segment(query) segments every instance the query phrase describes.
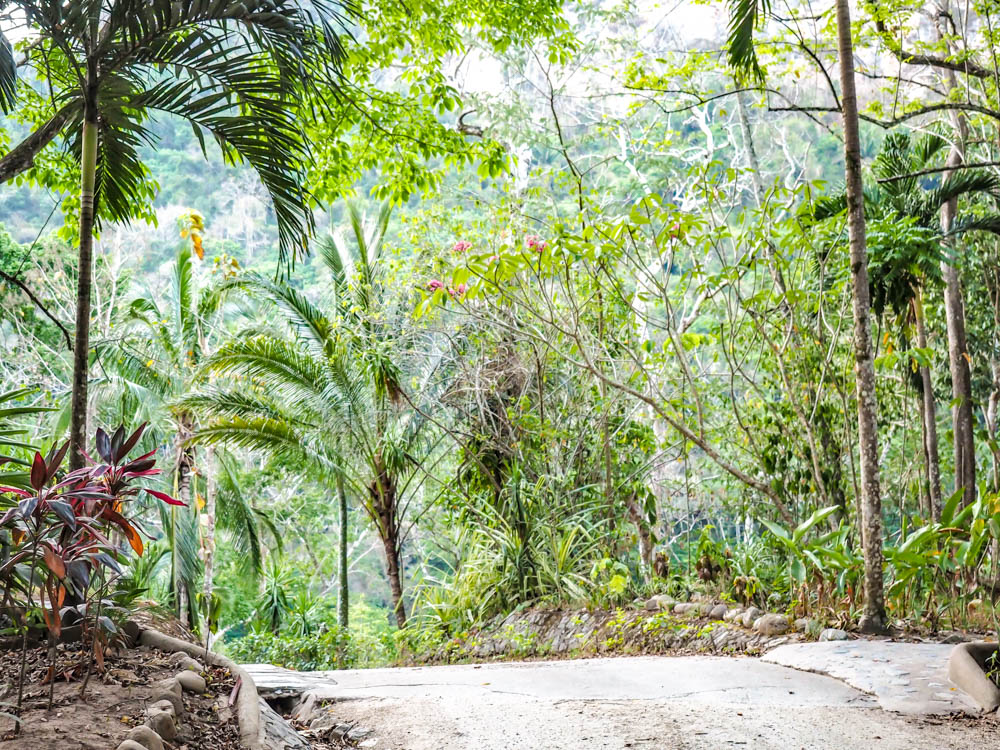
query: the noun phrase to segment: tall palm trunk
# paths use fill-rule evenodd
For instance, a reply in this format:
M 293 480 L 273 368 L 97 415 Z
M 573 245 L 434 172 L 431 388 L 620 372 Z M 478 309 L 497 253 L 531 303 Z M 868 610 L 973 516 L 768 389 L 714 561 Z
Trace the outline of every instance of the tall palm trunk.
M 849 4 L 847 0 L 837 0 L 836 6 L 839 60 L 845 152 L 845 170 L 851 265 L 855 363 L 859 433 L 862 518 L 862 540 L 864 551 L 864 610 L 859 626 L 863 632 L 883 631 L 886 624 L 883 584 L 883 567 L 881 495 L 878 461 L 877 409 L 870 315 L 870 305 L 860 141 Z
M 348 572 L 348 504 L 343 478 L 338 472 L 336 484 L 339 508 L 339 560 L 338 573 L 339 577 L 338 620 L 340 627 L 346 630 L 349 625 L 349 595 Z
M 942 498 L 936 417 L 936 407 L 930 369 L 929 365 L 920 365 L 919 372 L 921 380 L 922 402 L 921 416 L 928 502 L 927 517 L 936 522 L 941 516 Z M 922 294 L 922 290 L 918 289 L 912 303 L 917 335 L 917 344 L 920 349 L 927 349 L 927 337 Z
M 90 324 L 93 254 L 93 231 L 95 219 L 95 189 L 98 143 L 97 107 L 96 102 L 85 107 L 82 132 L 81 177 L 77 298 L 74 348 L 73 357 L 74 365 L 71 400 L 70 459 L 70 470 L 83 467 L 87 428 L 88 383 L 89 371 L 89 332 Z

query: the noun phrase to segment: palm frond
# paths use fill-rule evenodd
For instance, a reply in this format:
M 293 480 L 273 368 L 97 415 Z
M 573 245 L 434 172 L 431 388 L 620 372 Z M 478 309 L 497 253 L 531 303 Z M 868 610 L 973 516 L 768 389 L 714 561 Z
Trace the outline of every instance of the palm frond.
M 249 292 L 276 306 L 289 324 L 299 334 L 306 333 L 319 353 L 328 353 L 332 344 L 333 332 L 330 322 L 323 312 L 300 292 L 286 283 L 273 281 L 254 273 L 249 273 L 225 283 L 224 288 L 238 288 Z
M 0 111 L 5 115 L 10 114 L 16 101 L 17 73 L 13 49 L 8 39 L 0 31 Z
M 1000 214 L 990 214 L 990 215 L 966 218 L 961 218 L 954 222 L 946 236 L 956 236 L 976 231 L 985 231 L 1000 235 Z
M 943 205 L 953 199 L 966 195 L 981 193 L 986 193 L 995 196 L 1000 195 L 1000 176 L 993 172 L 979 169 L 958 170 L 952 174 L 938 187 L 928 191 L 921 201 L 922 206 L 925 212 L 932 214 L 939 210 Z
M 754 34 L 761 22 L 770 12 L 770 0 L 729 0 L 730 19 L 728 24 L 727 57 L 729 65 L 742 76 L 752 78 L 760 84 L 764 81 L 764 73 L 760 66 L 754 43 Z
M 322 396 L 328 385 L 328 373 L 323 364 L 297 346 L 273 336 L 262 335 L 249 339 L 230 342 L 221 347 L 205 364 L 208 370 L 218 373 L 236 374 L 259 380 L 262 385 L 278 398 L 308 401 Z

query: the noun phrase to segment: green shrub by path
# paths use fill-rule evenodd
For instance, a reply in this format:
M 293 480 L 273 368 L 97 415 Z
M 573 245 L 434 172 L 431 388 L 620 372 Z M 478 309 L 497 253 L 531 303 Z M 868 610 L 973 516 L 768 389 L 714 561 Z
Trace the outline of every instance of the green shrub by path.
M 239 663 L 268 663 L 287 668 L 302 671 L 330 670 L 347 668 L 381 666 L 394 661 L 397 652 L 395 640 L 391 631 L 377 634 L 346 631 L 333 624 L 309 636 L 276 635 L 269 632 L 252 633 L 226 644 L 226 650 L 229 656 Z

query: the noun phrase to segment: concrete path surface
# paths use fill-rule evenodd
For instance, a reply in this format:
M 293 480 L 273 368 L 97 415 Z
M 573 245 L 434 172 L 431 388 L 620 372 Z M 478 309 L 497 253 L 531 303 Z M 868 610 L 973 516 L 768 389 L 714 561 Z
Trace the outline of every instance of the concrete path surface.
M 641 657 L 301 673 L 290 673 L 264 664 L 249 667 L 261 690 L 316 691 L 336 721 L 374 730 L 363 746 L 396 750 L 566 750 L 589 748 L 655 748 L 665 750 L 716 750 L 720 748 L 858 750 L 932 750 L 996 745 L 1000 731 L 993 723 L 909 717 L 881 710 L 876 699 L 840 680 L 750 658 L 688 656 L 680 657 Z
M 854 640 L 850 641 L 792 644 L 778 647 L 763 656 L 762 661 L 831 676 L 875 697 L 882 709 L 904 713 L 927 715 L 961 713 L 978 713 L 978 705 L 967 695 L 949 681 L 947 669 L 948 657 L 954 646 L 934 643 L 898 643 L 883 641 Z

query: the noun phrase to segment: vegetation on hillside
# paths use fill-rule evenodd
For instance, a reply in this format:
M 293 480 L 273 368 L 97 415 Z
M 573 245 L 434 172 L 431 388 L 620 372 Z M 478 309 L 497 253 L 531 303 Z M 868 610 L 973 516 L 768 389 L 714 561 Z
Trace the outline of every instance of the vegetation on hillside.
M 622 607 L 653 593 L 704 593 L 880 632 L 888 628 L 996 628 L 995 594 L 1000 586 L 1000 173 L 995 149 L 1000 99 L 991 8 L 947 2 L 774 7 L 749 0 L 657 10 L 626 3 L 407 4 L 267 0 L 166 2 L 20 0 L 0 3 L 0 109 L 0 378 L 0 635 L 55 633 L 68 614 L 97 645 L 141 598 L 171 611 L 207 644 L 241 658 L 312 668 L 389 662 L 531 606 Z

